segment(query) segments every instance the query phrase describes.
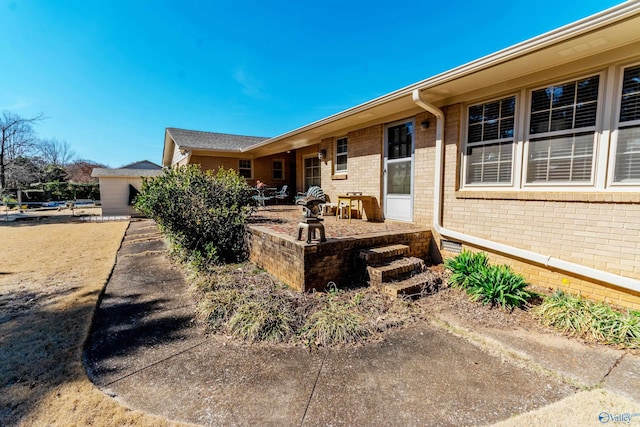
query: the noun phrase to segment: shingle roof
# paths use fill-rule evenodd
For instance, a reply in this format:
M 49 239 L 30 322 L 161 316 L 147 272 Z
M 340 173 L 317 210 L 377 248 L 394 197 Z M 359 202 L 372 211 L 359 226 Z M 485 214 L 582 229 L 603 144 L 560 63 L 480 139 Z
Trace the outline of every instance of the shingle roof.
M 117 168 L 93 168 L 91 176 L 94 177 L 152 177 L 157 176 L 163 173 L 162 166 L 156 164 L 147 160 L 136 162 Z
M 116 169 L 106 168 L 94 168 L 91 175 L 93 177 L 153 177 L 161 175 L 164 171 L 161 169 L 140 169 L 120 168 Z
M 144 159 L 143 161 L 133 162 L 135 163 L 128 164 L 119 168 L 120 169 L 162 169 L 162 166 Z
M 238 151 L 249 146 L 259 143 L 270 138 L 264 137 L 244 136 L 210 132 L 196 131 L 174 128 L 166 128 L 167 131 L 177 146 L 199 149 L 208 149 L 230 151 Z

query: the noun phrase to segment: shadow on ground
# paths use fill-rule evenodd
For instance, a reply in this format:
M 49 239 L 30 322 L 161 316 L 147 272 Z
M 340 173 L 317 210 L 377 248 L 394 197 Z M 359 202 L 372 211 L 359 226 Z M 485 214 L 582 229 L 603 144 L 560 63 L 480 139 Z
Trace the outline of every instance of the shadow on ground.
M 91 318 L 97 294 L 93 294 L 93 302 L 82 303 L 68 307 L 57 307 L 52 304 L 43 304 L 25 305 L 20 310 L 8 312 L 6 307 L 0 309 L 0 316 L 3 320 L 0 324 L 0 425 L 15 425 L 46 395 L 59 385 L 65 382 L 81 379 L 84 373 L 80 362 L 81 352 L 80 344 L 84 340 L 87 330 L 87 321 Z
M 131 407 L 177 420 L 209 425 L 275 425 L 279 426 L 374 425 L 474 425 L 491 423 L 537 408 L 572 394 L 575 390 L 558 379 L 528 369 L 491 354 L 427 321 L 389 335 L 385 341 L 355 348 L 327 349 L 311 352 L 307 348 L 241 344 L 216 335 L 208 339 L 193 321 L 194 307 L 184 278 L 162 251 L 150 249 L 155 243 L 135 238 L 136 228 L 130 228 L 118 256 L 118 260 L 100 307 L 86 352 L 86 364 L 93 381 L 107 393 Z

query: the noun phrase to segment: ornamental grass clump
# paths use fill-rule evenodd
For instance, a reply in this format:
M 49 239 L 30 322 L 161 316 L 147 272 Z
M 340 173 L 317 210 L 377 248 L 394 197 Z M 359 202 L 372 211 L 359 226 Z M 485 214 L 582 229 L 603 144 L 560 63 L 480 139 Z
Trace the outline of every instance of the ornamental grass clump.
M 266 298 L 259 298 L 247 301 L 238 307 L 235 312 L 228 321 L 228 328 L 232 335 L 247 341 L 254 342 L 262 341 L 281 342 L 285 341 L 295 332 L 296 318 L 294 310 L 290 302 L 276 294 Z
M 409 300 L 387 298 L 371 289 L 357 290 L 340 290 L 333 286 L 329 291 L 305 293 L 297 292 L 276 281 L 267 273 L 247 262 L 240 264 L 215 266 L 206 273 L 193 271 L 191 291 L 197 302 L 197 319 L 206 326 L 208 332 L 221 334 L 249 342 L 259 342 L 301 344 L 311 347 L 358 344 L 374 338 L 391 329 L 399 327 L 417 317 Z
M 640 311 L 629 310 L 625 313 L 615 310 L 605 303 L 589 301 L 580 296 L 571 295 L 559 290 L 545 299 L 533 312 L 538 317 L 542 324 L 572 336 L 576 336 L 608 344 L 618 345 L 630 348 L 640 348 Z
M 208 331 L 215 332 L 226 326 L 227 323 L 240 307 L 248 301 L 248 295 L 240 289 L 230 288 L 225 288 L 205 293 L 201 298 L 197 306 L 197 315 L 205 324 Z
M 324 346 L 340 344 L 347 344 L 360 342 L 370 335 L 366 319 L 364 316 L 354 309 L 354 300 L 348 301 L 329 298 L 326 303 L 308 317 L 300 333 L 300 339 L 309 346 Z

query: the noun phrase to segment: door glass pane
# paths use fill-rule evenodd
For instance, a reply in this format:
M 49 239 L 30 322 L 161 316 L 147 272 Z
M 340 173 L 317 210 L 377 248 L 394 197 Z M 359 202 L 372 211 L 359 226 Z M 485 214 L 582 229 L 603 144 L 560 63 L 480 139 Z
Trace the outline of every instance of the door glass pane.
M 387 129 L 388 153 L 388 159 L 397 159 L 410 157 L 412 154 L 412 123 L 405 123 L 397 126 L 392 126 Z
M 401 162 L 388 163 L 387 168 L 387 194 L 411 194 L 411 161 L 403 161 Z
M 304 163 L 305 166 L 304 171 L 304 175 L 305 191 L 311 186 L 320 186 L 321 181 L 320 176 L 320 160 L 316 157 L 305 158 Z

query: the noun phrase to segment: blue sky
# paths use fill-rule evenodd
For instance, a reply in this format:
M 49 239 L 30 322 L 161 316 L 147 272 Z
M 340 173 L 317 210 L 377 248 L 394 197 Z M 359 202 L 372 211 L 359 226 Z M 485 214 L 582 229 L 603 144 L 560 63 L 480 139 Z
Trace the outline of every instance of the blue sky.
M 118 167 L 144 158 L 160 164 L 165 127 L 170 127 L 257 136 L 275 136 L 593 14 L 620 3 L 620 1 L 592 0 L 571 1 L 539 0 L 534 2 L 494 0 L 481 1 L 372 1 L 318 0 L 311 2 L 248 0 L 172 1 L 150 0 L 0 0 L 0 109 L 30 118 L 42 112 L 47 118 L 36 127 L 39 136 L 67 141 L 79 157 Z

